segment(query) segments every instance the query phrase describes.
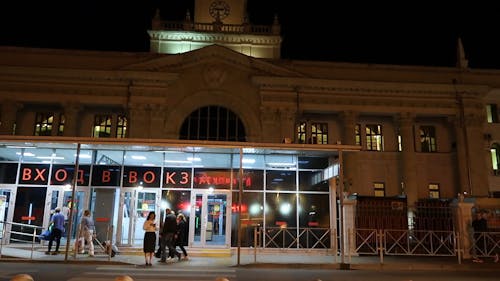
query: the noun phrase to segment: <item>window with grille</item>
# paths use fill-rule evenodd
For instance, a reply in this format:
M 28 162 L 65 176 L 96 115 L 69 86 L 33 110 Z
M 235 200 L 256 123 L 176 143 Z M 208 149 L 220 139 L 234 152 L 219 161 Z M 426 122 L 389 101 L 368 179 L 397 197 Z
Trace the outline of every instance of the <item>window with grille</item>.
M 328 144 L 328 124 L 326 123 L 312 123 L 311 128 L 311 143 L 314 144 Z
M 126 137 L 127 129 L 127 118 L 124 116 L 119 114 L 117 122 L 116 137 L 119 138 L 124 138 Z
M 36 113 L 35 122 L 34 135 L 37 136 L 50 136 L 52 133 L 52 129 L 53 125 L 54 115 L 53 113 L 43 112 L 38 112 Z
M 110 115 L 96 115 L 94 118 L 94 123 L 92 136 L 95 138 L 111 137 L 111 132 L 112 116 Z
M 224 141 L 237 141 L 242 142 L 246 141 L 246 137 L 244 125 L 238 116 L 230 110 L 219 106 L 208 106 L 199 109 L 191 113 L 184 121 L 181 127 L 180 134 L 180 139 L 197 140 Z
M 297 142 L 301 144 L 305 144 L 306 142 L 306 122 L 302 122 L 297 125 Z
M 383 146 L 382 141 L 383 140 L 382 135 L 381 125 L 373 125 L 369 124 L 365 126 L 366 138 L 366 149 L 372 151 L 381 151 L 383 150 Z
M 374 190 L 374 196 L 377 197 L 385 197 L 385 183 L 379 182 L 375 182 L 373 186 Z
M 487 122 L 490 123 L 498 123 L 498 116 L 497 105 L 495 104 L 487 104 L 486 106 Z
M 429 187 L 429 197 L 435 199 L 439 199 L 440 197 L 440 191 L 439 184 L 429 184 L 428 189 Z
M 306 143 L 311 144 L 328 144 L 328 123 L 320 123 L 300 122 L 297 126 L 297 142 L 302 144 Z
M 421 126 L 420 129 L 420 133 L 421 151 L 424 152 L 435 152 L 437 151 L 436 144 L 436 134 L 435 127 L 433 126 Z

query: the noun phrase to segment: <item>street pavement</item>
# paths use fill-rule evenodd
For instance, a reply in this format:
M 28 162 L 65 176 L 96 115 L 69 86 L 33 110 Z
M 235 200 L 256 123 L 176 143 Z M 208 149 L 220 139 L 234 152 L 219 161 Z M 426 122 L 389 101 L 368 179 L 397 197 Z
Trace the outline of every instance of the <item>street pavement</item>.
M 308 268 L 350 270 L 451 270 L 455 271 L 466 270 L 500 270 L 500 263 L 494 263 L 492 258 L 484 259 L 484 263 L 474 263 L 469 259 L 459 261 L 457 257 L 450 257 L 394 256 L 386 256 L 382 259 L 378 256 L 347 256 L 342 257 L 330 255 L 324 251 L 288 250 L 276 250 L 254 251 L 242 248 L 239 253 L 235 248 L 226 254 L 202 252 L 187 248 L 190 255 L 189 260 L 174 261 L 167 261 L 167 266 L 184 267 L 231 267 L 235 266 L 244 267 L 285 268 Z M 75 255 L 69 251 L 67 256 L 63 251 L 57 255 L 45 255 L 45 248 L 35 248 L 32 252 L 31 248 L 16 248 L 3 245 L 1 252 L 0 262 L 33 262 L 37 263 L 48 262 L 73 263 L 82 263 L 111 265 L 115 264 L 139 266 L 144 265 L 144 256 L 140 249 L 127 249 L 112 257 L 102 253 L 98 253 L 93 257 L 83 254 Z

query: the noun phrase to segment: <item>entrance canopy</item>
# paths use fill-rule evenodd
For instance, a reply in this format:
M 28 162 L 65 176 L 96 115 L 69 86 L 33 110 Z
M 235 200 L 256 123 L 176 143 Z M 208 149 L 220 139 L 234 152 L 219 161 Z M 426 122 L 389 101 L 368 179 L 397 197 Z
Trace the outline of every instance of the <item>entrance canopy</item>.
M 48 137 L 39 137 L 35 139 L 28 137 L 3 136 L 0 142 L 0 162 L 46 163 L 59 164 L 75 164 L 79 152 L 79 164 L 154 166 L 182 167 L 233 168 L 255 169 L 275 168 L 280 169 L 315 168 L 326 168 L 336 162 L 342 152 L 351 152 L 360 150 L 360 146 L 338 145 L 289 144 L 227 142 L 215 142 L 180 140 L 120 139 Z M 76 150 L 80 143 L 80 151 Z

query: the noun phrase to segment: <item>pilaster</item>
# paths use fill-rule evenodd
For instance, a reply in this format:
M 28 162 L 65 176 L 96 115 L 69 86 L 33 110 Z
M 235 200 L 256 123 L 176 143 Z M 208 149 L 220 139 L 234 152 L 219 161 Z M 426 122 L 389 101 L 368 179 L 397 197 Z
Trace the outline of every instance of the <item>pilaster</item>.
M 397 116 L 402 140 L 402 150 L 400 160 L 401 178 L 402 186 L 404 187 L 404 191 L 407 197 L 407 202 L 409 207 L 413 206 L 418 199 L 418 190 L 416 166 L 416 159 L 414 133 L 414 122 L 415 116 L 411 113 L 402 113 Z
M 63 136 L 70 136 L 74 137 L 79 136 L 78 128 L 80 128 L 80 120 L 81 122 L 80 114 L 83 109 L 83 107 L 80 103 L 74 102 L 70 102 L 72 103 L 67 103 L 63 104 L 65 119 L 64 127 Z
M 9 100 L 3 100 L 2 103 L 1 108 L 0 131 L 0 135 L 15 135 L 14 129 L 14 125 L 16 124 L 17 112 L 24 106 L 20 103 L 15 101 Z

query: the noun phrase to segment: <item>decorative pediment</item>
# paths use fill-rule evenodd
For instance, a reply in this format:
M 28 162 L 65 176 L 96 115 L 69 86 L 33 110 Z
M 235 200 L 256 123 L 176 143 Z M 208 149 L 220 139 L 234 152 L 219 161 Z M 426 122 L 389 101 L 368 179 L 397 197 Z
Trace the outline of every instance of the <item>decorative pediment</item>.
M 253 57 L 247 56 L 222 46 L 216 45 L 210 45 L 210 46 L 184 53 L 172 55 L 162 55 L 152 56 L 149 60 L 125 66 L 119 70 L 147 71 L 162 72 L 174 72 L 197 65 L 209 63 L 213 65 L 218 64 L 230 65 L 236 68 L 245 69 L 258 75 L 273 76 L 296 77 L 304 77 L 303 74 L 291 69 L 272 63 L 272 60 L 257 59 Z

